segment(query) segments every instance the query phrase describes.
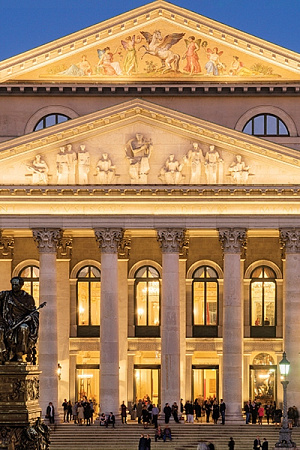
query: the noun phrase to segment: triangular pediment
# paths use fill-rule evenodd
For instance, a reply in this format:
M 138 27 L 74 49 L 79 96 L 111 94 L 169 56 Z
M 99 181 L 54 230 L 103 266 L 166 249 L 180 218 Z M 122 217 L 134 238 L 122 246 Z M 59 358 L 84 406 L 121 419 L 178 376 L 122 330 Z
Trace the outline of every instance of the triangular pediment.
M 111 83 L 145 81 L 171 81 L 206 82 L 217 81 L 236 82 L 242 80 L 265 80 L 270 81 L 299 80 L 300 56 L 296 53 L 285 49 L 162 0 L 157 0 L 149 4 L 32 50 L 4 61 L 0 65 L 0 83 L 16 81 L 30 82 L 85 83 Z
M 300 176 L 300 154 L 295 150 L 229 129 L 188 115 L 141 100 L 133 100 L 48 128 L 22 136 L 0 144 L 0 185 L 5 186 L 30 185 L 87 185 L 190 185 L 194 186 L 230 184 L 243 185 L 270 185 L 297 184 Z

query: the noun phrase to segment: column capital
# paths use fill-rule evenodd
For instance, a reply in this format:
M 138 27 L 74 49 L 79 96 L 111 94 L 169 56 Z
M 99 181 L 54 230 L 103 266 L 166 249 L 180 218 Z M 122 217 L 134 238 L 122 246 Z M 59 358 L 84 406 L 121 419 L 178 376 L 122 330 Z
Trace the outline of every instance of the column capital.
M 3 236 L 3 232 L 4 231 L 0 230 L 0 256 L 5 259 L 9 259 L 12 258 L 14 246 L 14 238 L 11 236 Z
M 280 232 L 280 239 L 282 247 L 285 251 L 287 253 L 300 253 L 300 228 L 283 228 L 279 230 Z
M 124 234 L 124 230 L 120 228 L 98 228 L 94 230 L 95 236 L 100 248 L 102 253 L 117 253 L 119 246 Z
M 224 253 L 241 253 L 246 246 L 246 228 L 221 228 L 217 231 L 219 231 L 219 239 L 221 243 L 222 247 Z
M 179 253 L 180 251 L 186 243 L 185 235 L 186 233 L 184 229 L 167 228 L 163 229 L 157 229 L 157 239 L 159 242 L 163 253 Z
M 72 237 L 70 236 L 63 236 L 60 240 L 58 244 L 57 251 L 57 258 L 60 259 L 68 259 L 71 257 L 72 251 L 72 243 L 73 245 Z
M 122 237 L 122 238 L 119 243 L 118 250 L 118 258 L 121 259 L 128 259 L 131 247 L 131 239 L 128 237 Z
M 32 228 L 33 238 L 37 245 L 40 253 L 56 253 L 58 247 L 61 241 L 63 233 L 62 229 L 56 228 Z

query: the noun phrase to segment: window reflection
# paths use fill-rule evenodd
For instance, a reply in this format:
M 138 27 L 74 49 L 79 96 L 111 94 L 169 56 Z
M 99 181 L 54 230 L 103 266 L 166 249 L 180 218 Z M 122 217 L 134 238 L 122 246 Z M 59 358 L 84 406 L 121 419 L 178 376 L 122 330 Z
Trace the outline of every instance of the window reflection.
M 101 285 L 101 277 L 100 272 L 95 266 L 85 266 L 77 273 L 77 294 L 78 316 L 78 326 L 100 326 L 100 307 Z
M 193 275 L 193 319 L 194 325 L 217 325 L 218 321 L 218 277 L 215 270 L 208 266 L 202 266 L 195 271 Z
M 144 266 L 136 272 L 135 281 L 136 325 L 139 326 L 160 326 L 160 289 L 159 274 L 157 270 L 150 266 Z

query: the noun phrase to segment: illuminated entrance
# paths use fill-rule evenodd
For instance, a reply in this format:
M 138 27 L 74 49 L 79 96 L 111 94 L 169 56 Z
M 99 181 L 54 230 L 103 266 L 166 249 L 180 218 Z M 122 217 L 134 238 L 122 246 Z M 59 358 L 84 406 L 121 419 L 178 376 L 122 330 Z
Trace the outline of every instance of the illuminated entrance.
M 76 365 L 76 400 L 79 401 L 83 399 L 86 396 L 88 400 L 92 398 L 92 400 L 96 406 L 95 412 L 98 412 L 99 398 L 99 365 Z
M 277 367 L 274 363 L 274 359 L 270 355 L 266 353 L 259 353 L 253 360 L 253 365 L 250 366 L 250 397 L 252 400 L 257 399 L 263 403 L 272 402 L 276 401 L 276 383 Z
M 208 398 L 218 398 L 219 390 L 219 366 L 204 366 L 192 365 L 192 372 L 193 400 L 196 398 L 204 400 Z
M 143 365 L 134 365 L 134 397 L 138 399 L 146 400 L 148 396 L 152 402 L 156 404 L 160 404 L 160 365 L 147 366 Z

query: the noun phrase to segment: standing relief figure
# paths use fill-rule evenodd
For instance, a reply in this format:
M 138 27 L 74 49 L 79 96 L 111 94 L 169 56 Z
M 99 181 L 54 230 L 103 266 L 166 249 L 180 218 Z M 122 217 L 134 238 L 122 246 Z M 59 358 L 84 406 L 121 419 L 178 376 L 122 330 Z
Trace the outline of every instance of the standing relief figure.
M 207 184 L 213 184 L 222 183 L 223 181 L 223 160 L 220 156 L 219 152 L 216 150 L 214 145 L 210 145 L 209 147 L 209 151 L 206 153 L 205 158 L 205 168 L 206 180 Z
M 44 160 L 42 159 L 41 155 L 37 154 L 32 162 L 32 163 L 27 165 L 27 169 L 32 173 L 32 184 L 36 185 L 41 184 L 48 184 L 48 174 L 49 170 L 48 166 Z
M 242 156 L 240 155 L 236 155 L 236 160 L 232 163 L 228 169 L 228 170 L 230 174 L 232 183 L 241 184 L 247 183 L 249 174 L 250 167 L 246 165 L 246 163 L 242 160 Z
M 150 170 L 149 160 L 153 147 L 151 139 L 147 141 L 141 133 L 137 133 L 135 138 L 129 140 L 126 145 L 125 150 L 126 158 L 128 158 L 130 163 L 129 173 L 131 180 L 131 184 L 147 184 L 147 176 Z
M 179 163 L 179 161 L 175 159 L 175 155 L 171 154 L 166 161 L 163 167 L 160 172 L 159 178 L 166 184 L 180 184 L 182 181 L 184 177 L 181 172 L 183 168 L 183 164 Z
M 188 165 L 189 167 L 189 183 L 192 184 L 200 184 L 202 168 L 202 164 L 204 163 L 204 159 L 202 151 L 197 142 L 192 143 L 193 147 L 192 149 L 188 151 L 187 155 L 185 155 L 183 159 L 184 163 Z
M 57 176 L 57 184 L 69 184 L 69 158 L 66 152 L 66 148 L 65 146 L 61 146 L 56 158 Z
M 115 182 L 115 171 L 116 169 L 108 155 L 108 153 L 103 153 L 97 164 L 96 169 L 97 183 L 100 184 L 114 184 Z
M 67 152 L 69 167 L 69 184 L 76 184 L 76 178 L 75 180 L 77 161 L 77 156 L 76 152 L 72 149 L 72 145 L 71 144 L 67 144 Z
M 80 145 L 80 148 L 77 155 L 78 159 L 78 184 L 88 184 L 88 176 L 90 169 L 90 155 L 88 151 L 86 150 L 86 146 L 84 145 Z

